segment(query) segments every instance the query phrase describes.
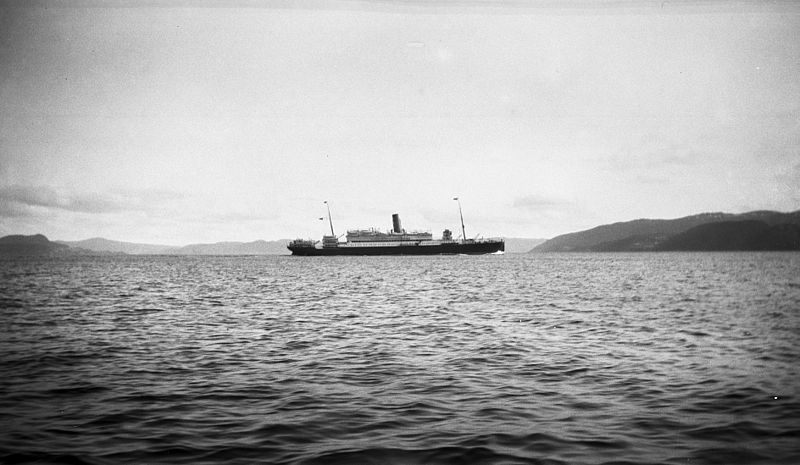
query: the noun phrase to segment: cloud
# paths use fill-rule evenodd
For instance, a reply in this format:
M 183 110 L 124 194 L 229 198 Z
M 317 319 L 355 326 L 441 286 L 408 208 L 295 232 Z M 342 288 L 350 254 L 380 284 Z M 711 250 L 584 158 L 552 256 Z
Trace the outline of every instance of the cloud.
M 29 210 L 24 206 L 14 202 L 10 202 L 3 200 L 5 199 L 0 198 L 0 218 L 20 218 L 24 217 L 29 216 Z
M 529 195 L 515 198 L 512 204 L 512 207 L 531 211 L 541 211 L 565 208 L 571 206 L 570 202 L 560 199 L 544 197 L 536 195 Z
M 678 143 L 652 134 L 650 134 L 640 139 L 636 144 L 625 147 L 607 157 L 603 161 L 604 169 L 619 172 L 642 171 L 657 173 L 664 170 L 673 169 L 683 170 L 688 169 L 705 158 L 698 148 L 704 146 L 699 143 L 688 142 Z
M 257 213 L 250 211 L 234 211 L 226 212 L 206 212 L 201 215 L 197 215 L 190 212 L 181 218 L 202 223 L 212 223 L 227 224 L 260 222 L 277 220 L 280 216 L 276 213 Z
M 135 218 L 141 223 L 165 221 L 194 227 L 205 225 L 256 224 L 276 220 L 280 215 L 276 212 L 265 212 L 257 202 L 244 200 L 231 203 L 219 202 L 208 196 L 186 194 L 165 190 L 129 190 L 117 189 L 100 192 L 77 192 L 69 189 L 44 186 L 14 185 L 0 188 L 0 218 L 18 219 L 27 218 L 52 218 L 60 213 L 84 215 L 82 221 L 89 221 L 87 215 L 96 216 L 99 222 L 102 216 L 108 216 L 104 221 L 122 224 Z
M 36 216 L 36 209 L 56 210 L 70 212 L 96 214 L 117 213 L 135 211 L 145 211 L 162 206 L 182 198 L 181 194 L 164 191 L 114 191 L 101 193 L 93 192 L 77 192 L 65 189 L 58 189 L 47 186 L 35 186 L 13 185 L 0 188 L 0 216 L 9 217 Z
M 795 208 L 800 202 L 800 163 L 796 163 L 788 172 L 779 174 L 776 177 L 779 186 L 780 186 L 788 192 L 790 201 L 794 202 Z
M 27 211 L 32 207 L 40 207 L 77 212 L 94 213 L 104 213 L 118 211 L 124 208 L 118 202 L 92 194 L 81 194 L 61 192 L 49 187 L 39 186 L 25 186 L 15 185 L 7 187 L 0 188 L 0 211 L 5 212 L 9 211 L 19 213 Z
M 19 186 L 11 186 L 0 189 L 0 201 L 4 205 L 13 203 L 31 206 L 49 206 L 58 204 L 58 198 L 54 191 L 47 189 L 37 189 L 29 187 Z
M 777 119 L 770 120 L 769 124 L 765 124 L 764 127 L 759 127 L 758 132 L 752 136 L 756 144 L 752 151 L 753 157 L 761 163 L 790 163 L 800 157 L 800 122 L 796 116 L 781 120 Z M 795 113 L 795 115 L 800 115 L 800 108 Z

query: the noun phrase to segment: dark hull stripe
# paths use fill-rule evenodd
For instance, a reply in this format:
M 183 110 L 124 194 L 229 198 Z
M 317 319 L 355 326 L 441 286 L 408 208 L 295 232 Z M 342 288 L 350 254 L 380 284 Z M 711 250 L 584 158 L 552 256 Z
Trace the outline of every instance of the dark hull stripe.
M 424 246 L 408 245 L 410 246 L 364 247 L 315 248 L 309 247 L 288 247 L 293 255 L 306 256 L 340 256 L 345 255 L 349 256 L 380 255 L 430 255 L 453 254 L 488 254 L 504 250 L 504 242 L 480 242 L 464 244 L 458 243 Z

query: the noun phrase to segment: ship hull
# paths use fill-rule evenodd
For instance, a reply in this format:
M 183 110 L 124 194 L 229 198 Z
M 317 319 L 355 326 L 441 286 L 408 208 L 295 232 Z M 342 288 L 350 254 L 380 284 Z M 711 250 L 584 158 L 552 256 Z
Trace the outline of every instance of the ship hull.
M 455 255 L 460 254 L 477 255 L 494 253 L 504 251 L 504 241 L 483 241 L 477 242 L 461 243 L 457 242 L 432 245 L 373 246 L 345 246 L 326 248 L 304 247 L 287 247 L 292 251 L 292 255 L 305 256 L 373 256 L 396 255 Z

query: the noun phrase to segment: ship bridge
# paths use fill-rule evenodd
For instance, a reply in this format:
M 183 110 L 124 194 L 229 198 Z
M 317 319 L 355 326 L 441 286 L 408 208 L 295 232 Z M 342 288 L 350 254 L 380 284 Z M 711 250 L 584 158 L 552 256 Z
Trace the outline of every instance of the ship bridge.
M 429 232 L 414 231 L 410 232 L 403 231 L 399 233 L 393 231 L 387 232 L 382 232 L 375 229 L 370 229 L 366 230 L 348 230 L 346 236 L 347 242 L 393 242 L 416 241 L 427 241 L 432 240 L 432 234 Z

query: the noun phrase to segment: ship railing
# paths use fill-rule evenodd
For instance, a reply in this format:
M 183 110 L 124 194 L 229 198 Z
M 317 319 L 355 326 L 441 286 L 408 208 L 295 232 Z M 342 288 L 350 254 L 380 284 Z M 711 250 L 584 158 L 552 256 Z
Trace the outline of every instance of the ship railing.
M 366 235 L 355 235 L 349 234 L 345 236 L 346 240 L 351 241 L 365 241 L 363 240 L 382 241 L 407 240 L 421 240 L 432 239 L 433 235 L 429 233 L 409 233 L 405 234 L 386 235 L 384 234 Z
M 347 235 L 400 235 L 407 234 L 405 235 L 422 234 L 432 234 L 431 230 L 419 230 L 407 231 L 400 233 L 395 232 L 392 230 L 381 231 L 381 230 L 374 228 L 366 229 L 347 230 Z
M 315 246 L 318 242 L 318 241 L 310 239 L 305 239 L 297 238 L 299 239 L 291 240 L 289 243 L 290 246 Z
M 474 237 L 472 238 L 465 238 L 467 239 L 460 238 L 453 241 L 455 242 L 472 243 L 495 242 L 504 242 L 504 239 L 501 237 Z
M 475 242 L 504 242 L 504 238 L 500 237 L 490 237 L 486 238 L 480 237 L 482 238 L 472 239 Z
M 393 247 L 415 245 L 420 245 L 421 242 L 424 243 L 428 241 L 420 241 L 407 241 L 377 242 L 349 242 L 342 247 L 350 248 L 357 247 Z

